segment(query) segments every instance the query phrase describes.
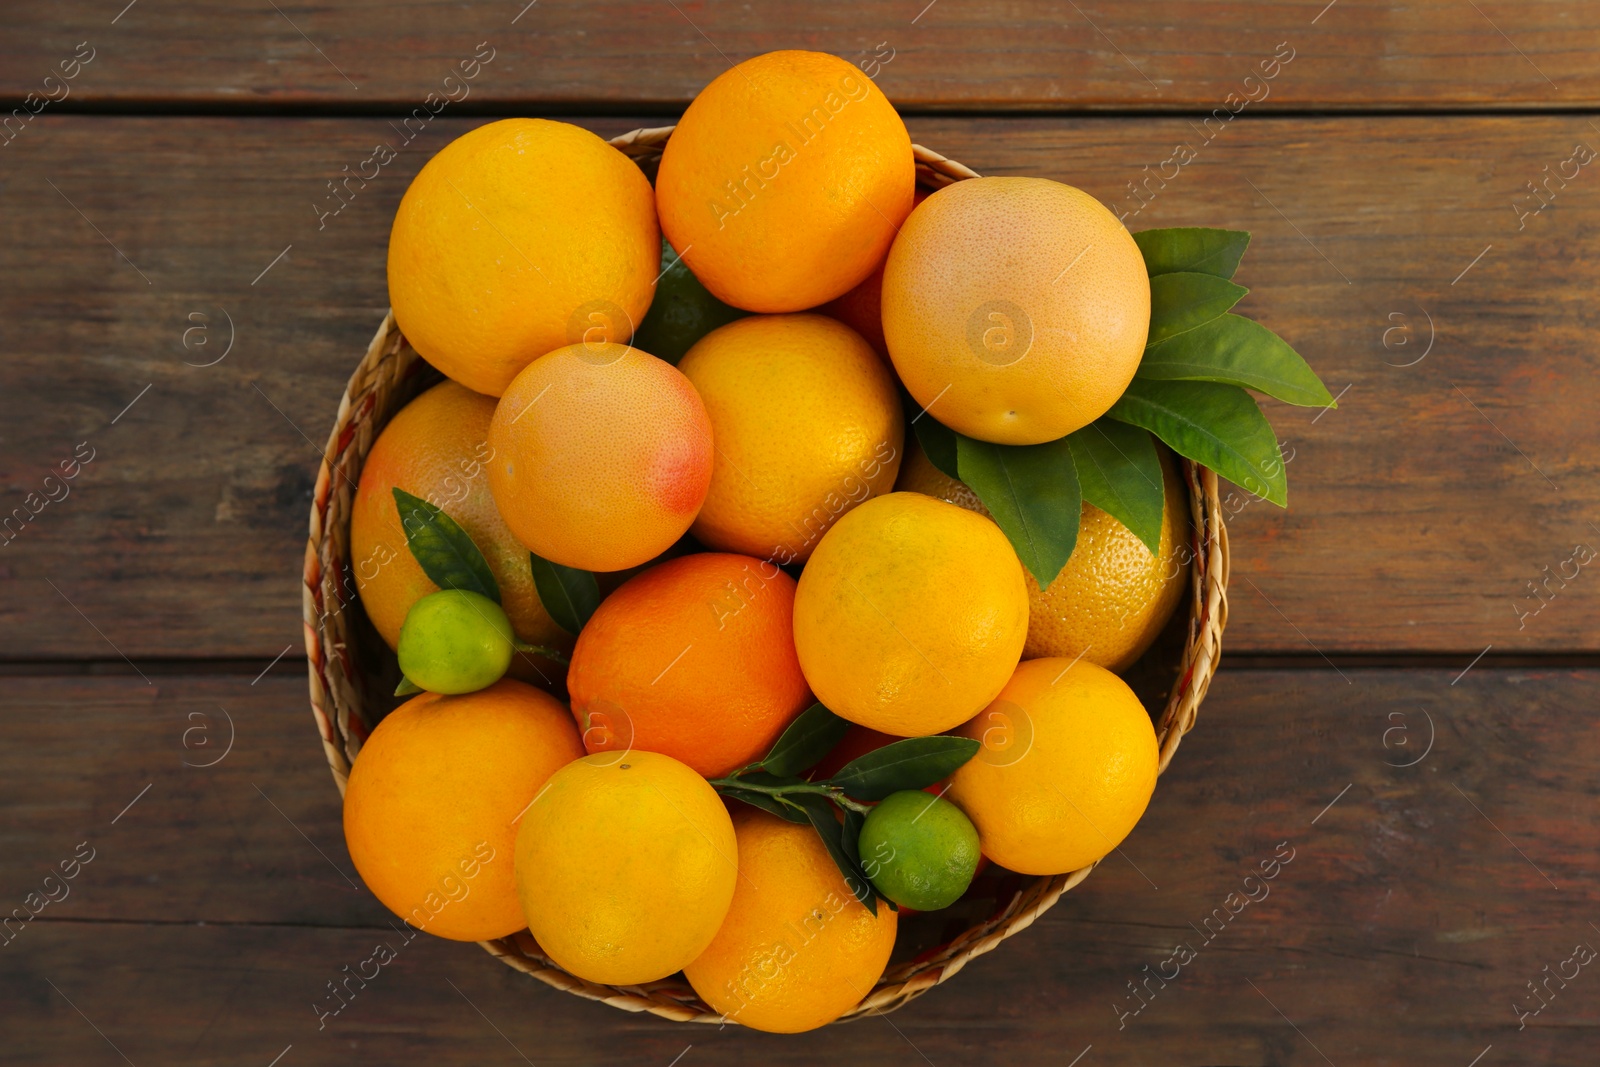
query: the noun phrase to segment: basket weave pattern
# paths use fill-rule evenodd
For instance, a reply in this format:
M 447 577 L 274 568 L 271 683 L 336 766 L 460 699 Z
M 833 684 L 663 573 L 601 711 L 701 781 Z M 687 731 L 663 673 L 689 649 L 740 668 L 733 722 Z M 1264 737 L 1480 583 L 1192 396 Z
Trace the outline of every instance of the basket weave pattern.
M 349 519 L 361 468 L 380 430 L 424 385 L 427 366 L 401 335 L 389 313 L 347 385 L 316 481 L 303 574 L 303 617 L 312 709 L 336 784 L 343 795 L 352 763 L 373 726 L 372 671 L 356 661 L 358 607 L 354 582 L 361 563 L 349 557 Z M 1156 725 L 1161 771 L 1166 770 L 1184 734 L 1191 730 L 1217 665 L 1227 613 L 1228 545 L 1215 473 L 1185 460 L 1183 466 L 1191 511 L 1191 597 L 1178 676 Z M 1028 879 L 987 917 L 953 939 L 909 961 L 891 965 L 872 990 L 845 1018 L 890 1012 L 957 974 L 966 963 L 1026 928 L 1093 870 L 1092 865 L 1067 874 Z M 610 987 L 576 978 L 553 964 L 526 930 L 509 938 L 481 943 L 490 954 L 551 986 L 629 1011 L 646 1011 L 675 1021 L 722 1023 L 682 979 L 670 978 L 640 986 Z M 651 175 L 673 127 L 636 130 L 611 141 Z M 935 189 L 978 174 L 921 146 L 913 146 L 919 184 Z

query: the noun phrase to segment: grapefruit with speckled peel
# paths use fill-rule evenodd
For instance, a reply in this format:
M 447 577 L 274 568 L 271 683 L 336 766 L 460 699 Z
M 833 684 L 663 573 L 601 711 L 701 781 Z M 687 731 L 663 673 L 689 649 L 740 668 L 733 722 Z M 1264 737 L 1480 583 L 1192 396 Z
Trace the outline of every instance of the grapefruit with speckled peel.
M 516 637 L 531 644 L 569 652 L 573 639 L 554 623 L 540 601 L 529 566 L 527 549 L 506 525 L 489 490 L 488 468 L 493 455 L 487 439 L 496 401 L 449 380 L 426 391 L 402 408 L 381 431 L 363 465 L 350 516 L 350 558 L 353 580 L 368 618 L 391 649 L 396 649 L 408 611 L 424 596 L 439 591 L 410 551 L 393 491 L 397 487 L 442 509 L 470 536 L 483 554 L 495 578 Z M 515 677 L 548 684 L 562 673 L 555 663 L 518 653 L 511 668 Z
M 536 554 L 565 566 L 593 571 L 616 571 L 645 563 L 665 551 L 688 530 L 705 499 L 712 475 L 712 426 L 696 389 L 677 368 L 635 348 L 610 342 L 573 344 L 542 356 L 517 375 L 496 408 L 488 438 L 495 457 L 489 465 L 489 485 L 501 515 L 517 538 Z
M 988 177 L 957 182 L 929 196 L 905 221 L 886 261 L 882 293 L 882 321 L 889 354 L 904 384 L 920 406 L 946 425 L 973 438 L 1003 444 L 1037 444 L 1067 436 L 1105 413 L 1127 388 L 1142 358 L 1150 323 L 1150 286 L 1144 259 L 1130 233 L 1104 205 L 1082 190 L 1041 177 Z

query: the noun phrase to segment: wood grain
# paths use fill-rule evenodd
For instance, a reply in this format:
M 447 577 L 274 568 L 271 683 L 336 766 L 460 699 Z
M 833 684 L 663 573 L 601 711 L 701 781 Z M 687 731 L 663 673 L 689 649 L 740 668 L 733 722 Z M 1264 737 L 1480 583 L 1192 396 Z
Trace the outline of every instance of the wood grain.
M 1582 118 L 1236 119 L 1143 203 L 1127 187 L 1198 134 L 1188 120 L 915 119 L 914 137 L 986 173 L 1044 174 L 1082 186 L 1127 215 L 1130 227 L 1221 223 L 1256 232 L 1239 279 L 1255 288 L 1242 307 L 1297 345 L 1342 401 L 1335 411 L 1268 407 L 1289 449 L 1290 510 L 1236 496 L 1229 506 L 1235 560 L 1228 651 L 1315 654 L 1365 651 L 1450 653 L 1463 668 L 1477 653 L 1600 648 L 1600 579 L 1571 562 L 1576 544 L 1600 545 L 1600 381 L 1593 373 L 1600 179 L 1586 167 L 1538 214 L 1518 218 L 1518 187 L 1600 137 Z M 433 150 L 474 123 L 438 119 L 335 216 L 327 182 L 399 135 L 385 120 L 151 119 L 43 115 L 35 139 L 0 158 L 8 239 L 0 249 L 0 343 L 7 357 L 7 387 L 0 395 L 2 513 L 26 504 L 82 445 L 94 458 L 0 552 L 0 658 L 62 660 L 213 656 L 269 659 L 300 642 L 298 579 L 312 476 L 342 388 L 385 309 L 383 254 L 391 214 L 410 177 Z M 639 124 L 618 118 L 587 123 L 608 136 Z
M 18 6 L 0 25 L 0 93 L 20 102 L 27 92 L 62 92 L 41 82 L 87 38 L 96 57 L 72 83 L 67 107 L 409 110 L 443 88 L 442 80 L 485 41 L 495 54 L 462 103 L 475 108 L 678 109 L 732 63 L 779 47 L 823 50 L 866 65 L 893 100 L 906 109 L 1201 108 L 1221 107 L 1230 93 L 1262 95 L 1243 81 L 1283 43 L 1296 57 L 1259 99 L 1261 108 L 1593 107 L 1600 98 L 1600 10 L 1579 0 L 1461 3 L 1456 0 L 1292 0 L 1093 2 L 1063 4 L 1034 0 L 979 4 L 935 0 L 793 5 L 698 2 L 497 3 L 468 5 L 305 2 L 279 5 L 213 0 L 177 5 L 144 2 L 104 4 L 69 2 Z
M 1223 671 L 1141 824 L 1120 851 L 1035 925 L 900 1013 L 789 1040 L 709 1027 L 688 1029 L 577 1000 L 514 973 L 473 947 L 419 937 L 322 1033 L 311 1002 L 393 930 L 367 891 L 347 886 L 336 793 L 324 766 L 296 668 L 286 663 L 265 678 L 164 676 L 150 693 L 136 676 L 10 680 L 10 713 L 0 721 L 0 804 L 15 815 L 0 830 L 2 901 L 14 907 L 81 841 L 97 849 L 66 897 L 0 947 L 0 1013 L 15 1062 L 117 1063 L 116 1055 L 65 999 L 69 998 L 132 1062 L 265 1063 L 293 1043 L 292 1062 L 521 1062 L 498 1031 L 533 1062 L 668 1063 L 693 1042 L 693 1063 L 924 1062 L 1066 1063 L 1092 1043 L 1091 1063 L 1302 1064 L 1340 1063 L 1464 1065 L 1491 1043 L 1500 1063 L 1580 1063 L 1600 1024 L 1600 981 L 1586 970 L 1519 1032 L 1512 1002 L 1535 1005 L 1524 985 L 1569 957 L 1576 942 L 1600 946 L 1600 827 L 1594 771 L 1600 740 L 1588 710 L 1600 673 L 1474 670 L 1452 687 L 1450 671 Z M 1160 966 L 1182 942 L 1197 956 L 1135 1016 L 1127 983 Z M 238 728 L 234 749 L 212 768 L 184 767 L 217 757 L 184 729 L 222 726 L 216 708 L 228 707 Z M 1293 851 L 1263 896 L 1223 924 L 1229 893 L 1263 890 L 1243 880 L 1264 861 Z

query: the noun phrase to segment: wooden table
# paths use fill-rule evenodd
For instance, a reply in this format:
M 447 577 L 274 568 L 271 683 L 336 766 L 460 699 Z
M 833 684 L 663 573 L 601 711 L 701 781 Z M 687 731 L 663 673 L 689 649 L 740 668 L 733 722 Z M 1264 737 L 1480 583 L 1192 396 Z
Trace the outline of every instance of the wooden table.
M 678 1063 L 1423 1064 L 1593 1063 L 1600 975 L 1570 976 L 1575 945 L 1600 946 L 1596 685 L 1600 678 L 1600 574 L 1584 562 L 1600 544 L 1599 172 L 1573 161 L 1600 148 L 1600 5 L 1569 0 L 1187 2 L 870 0 L 834 5 L 654 2 L 424 4 L 71 1 L 20 6 L 0 20 L 0 83 L 13 116 L 0 135 L 0 488 L 25 514 L 1 548 L 0 911 L 22 906 L 66 862 L 71 892 L 0 943 L 0 1060 L 20 1064 Z M 1233 497 L 1234 580 L 1225 659 L 1199 721 L 1127 845 L 1040 922 L 903 1011 L 793 1038 L 665 1023 L 553 992 L 466 946 L 420 938 L 322 1032 L 311 1003 L 387 931 L 388 915 L 355 879 L 305 696 L 298 582 L 312 478 L 344 381 L 384 312 L 386 229 L 405 184 L 434 150 L 491 115 L 561 115 L 606 135 L 666 121 L 728 63 L 780 46 L 827 50 L 861 63 L 905 113 L 914 139 L 989 174 L 1042 174 L 1086 188 L 1141 227 L 1214 223 L 1253 229 L 1245 310 L 1296 343 L 1341 400 L 1337 410 L 1270 409 L 1292 454 L 1290 511 Z M 491 52 L 465 101 L 451 104 L 333 216 L 328 182 L 357 169 L 461 60 Z M 1201 930 L 1259 860 L 1293 850 L 1268 898 Z M 1198 956 L 1146 1003 L 1129 992 L 1182 941 Z M 1181 143 L 1197 150 L 1186 167 L 1161 166 Z

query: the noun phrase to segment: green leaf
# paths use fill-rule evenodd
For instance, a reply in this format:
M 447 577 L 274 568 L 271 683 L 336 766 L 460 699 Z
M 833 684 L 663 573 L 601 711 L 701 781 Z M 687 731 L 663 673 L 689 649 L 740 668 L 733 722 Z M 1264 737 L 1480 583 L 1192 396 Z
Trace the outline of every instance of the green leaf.
M 837 716 L 819 702 L 800 714 L 784 731 L 758 766 L 763 770 L 777 776 L 797 776 L 812 767 L 825 757 L 847 732 L 850 724 Z
M 867 753 L 846 765 L 829 780 L 852 798 L 869 801 L 881 800 L 895 792 L 921 789 L 954 773 L 978 751 L 981 743 L 971 738 L 940 735 L 904 739 Z
M 429 579 L 442 589 L 460 589 L 478 593 L 498 603 L 501 599 L 498 584 L 482 552 L 467 533 L 449 516 L 436 506 L 397 487 L 393 493 L 410 551 Z
M 804 810 L 855 897 L 875 915 L 877 914 L 877 894 L 874 886 L 843 844 L 843 827 L 835 817 L 835 806 L 824 797 L 812 793 L 792 797 L 792 802 Z
M 860 858 L 859 849 L 860 836 L 864 825 L 865 816 L 862 812 L 847 808 L 843 813 L 844 819 L 841 831 L 841 843 L 848 857 L 860 873 L 866 877 L 875 894 L 886 903 L 892 911 L 899 912 L 899 905 L 878 891 L 876 884 L 871 882 L 871 878 Z
M 810 782 L 795 775 L 778 775 L 762 770 L 753 770 L 745 769 L 734 772 L 729 778 L 712 780 L 715 782 L 726 782 L 736 787 L 748 787 L 762 791 L 775 791 L 794 786 L 802 786 L 811 791 L 815 791 L 825 783 Z
M 1286 508 L 1287 488 L 1284 466 L 1274 432 L 1252 397 L 1238 386 L 1209 382 L 1148 380 L 1136 377 L 1108 414 L 1111 418 L 1148 429 L 1176 452 L 1206 466 L 1250 492 Z
M 957 434 L 924 411 L 912 419 L 911 424 L 919 445 L 935 467 L 949 477 L 958 479 Z
M 652 302 L 631 340 L 633 346 L 675 366 L 699 338 L 715 329 L 748 314 L 719 300 L 704 287 L 667 241 L 663 238 L 660 271 Z
M 1161 274 L 1150 278 L 1151 316 L 1147 346 L 1156 345 L 1208 323 L 1227 313 L 1249 290 L 1226 279 L 1209 274 L 1185 271 Z
M 1306 361 L 1279 336 L 1253 320 L 1229 314 L 1147 349 L 1136 373 L 1145 379 L 1214 381 L 1249 387 L 1291 404 L 1321 407 L 1335 406 L 1333 398 Z
M 1148 431 L 1104 417 L 1068 437 L 1084 500 L 1115 518 L 1137 536 L 1153 555 L 1158 554 L 1165 498 L 1162 467 L 1154 441 Z
M 1250 240 L 1249 232 L 1204 228 L 1166 228 L 1141 231 L 1132 235 L 1140 248 L 1150 276 L 1179 272 L 1199 272 L 1226 279 L 1233 276 Z
M 1081 493 L 1069 443 L 1064 439 L 1036 445 L 1016 446 L 999 445 L 957 435 L 958 478 L 973 490 L 1011 542 L 1024 566 L 1035 576 L 1041 588 L 1047 587 L 1061 570 L 1075 547 L 1081 509 Z
M 723 787 L 718 790 L 723 796 L 728 796 L 791 822 L 799 824 L 806 824 L 810 822 L 808 815 L 802 810 L 773 795 L 730 787 Z
M 541 602 L 555 623 L 569 634 L 577 635 L 599 605 L 601 598 L 596 577 L 593 572 L 562 566 L 530 552 L 530 563 L 535 586 Z
M 402 675 L 401 679 L 393 693 L 394 696 L 407 696 L 422 692 L 422 688 L 408 678 Z

